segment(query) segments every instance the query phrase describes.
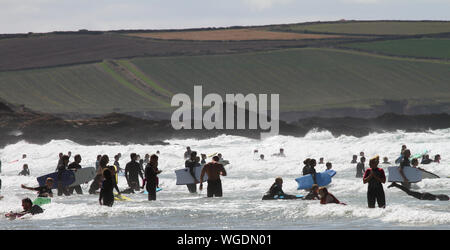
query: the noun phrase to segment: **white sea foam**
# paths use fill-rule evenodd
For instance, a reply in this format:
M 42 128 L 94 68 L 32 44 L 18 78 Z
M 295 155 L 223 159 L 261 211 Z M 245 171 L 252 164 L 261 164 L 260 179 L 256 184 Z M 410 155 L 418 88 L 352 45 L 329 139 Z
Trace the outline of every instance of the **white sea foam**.
M 68 140 L 54 140 L 44 145 L 31 144 L 23 141 L 0 149 L 2 186 L 1 193 L 4 197 L 0 202 L 0 213 L 20 210 L 21 198 L 36 196 L 33 192 L 20 188 L 20 184 L 37 186 L 36 177 L 55 171 L 59 152 L 82 155 L 82 167 L 94 166 L 97 154 L 109 154 L 111 162 L 115 154 L 122 152 L 121 167 L 125 167 L 130 153 L 135 152 L 142 156 L 160 151 L 160 183 L 164 190 L 158 193 L 158 201 L 149 203 L 145 194 L 130 194 L 131 202 L 116 202 L 112 208 L 99 206 L 97 195 L 78 195 L 52 198 L 52 204 L 42 205 L 46 212 L 24 220 L 11 221 L 0 218 L 0 227 L 5 229 L 35 228 L 85 229 L 92 228 L 165 228 L 230 229 L 249 228 L 262 229 L 307 228 L 332 229 L 371 228 L 377 229 L 410 227 L 419 228 L 441 228 L 450 229 L 450 206 L 448 201 L 420 201 L 395 188 L 385 189 L 387 204 L 386 209 L 367 209 L 366 186 L 355 175 L 355 165 L 350 163 L 352 155 L 364 151 L 367 159 L 376 155 L 388 157 L 391 163 L 398 157 L 401 145 L 405 143 L 414 154 L 431 149 L 430 155 L 439 154 L 443 157 L 440 164 L 421 165 L 425 169 L 442 177 L 438 179 L 426 179 L 415 185 L 415 191 L 449 195 L 450 184 L 450 141 L 450 129 L 408 134 L 400 130 L 394 133 L 374 133 L 364 137 L 344 136 L 334 137 L 329 131 L 312 131 L 304 137 L 277 136 L 261 140 L 225 135 L 205 140 L 166 140 L 171 145 L 109 145 L 83 146 Z M 320 205 L 318 201 L 260 201 L 263 196 L 278 175 L 284 178 L 284 192 L 294 194 L 307 194 L 298 190 L 294 179 L 302 175 L 303 161 L 306 157 L 318 159 L 323 156 L 326 162 L 331 162 L 337 173 L 328 189 L 341 201 L 348 205 Z M 196 195 L 188 194 L 186 186 L 176 186 L 174 171 L 184 165 L 183 154 L 187 145 L 199 153 L 211 154 L 219 152 L 232 163 L 227 166 L 228 176 L 223 178 L 224 198 L 207 199 L 205 190 Z M 17 176 L 25 162 L 29 165 L 32 177 Z M 279 158 L 270 156 L 278 152 L 279 148 L 284 148 L 287 157 Z M 119 188 L 126 189 L 125 177 L 120 176 Z M 316 170 L 321 171 L 325 170 L 325 165 L 317 165 Z M 266 161 L 258 160 L 260 154 L 265 154 Z M 83 185 L 83 189 L 86 194 L 89 185 Z M 22 154 L 27 154 L 27 158 L 22 160 Z M 258 155 L 252 152 L 258 148 Z M 388 165 L 382 165 L 386 171 Z

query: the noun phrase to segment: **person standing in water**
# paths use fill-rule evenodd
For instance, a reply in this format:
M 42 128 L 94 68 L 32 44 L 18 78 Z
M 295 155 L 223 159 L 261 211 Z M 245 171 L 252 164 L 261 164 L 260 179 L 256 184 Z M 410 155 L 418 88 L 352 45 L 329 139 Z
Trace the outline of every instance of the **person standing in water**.
M 190 146 L 186 147 L 186 152 L 184 154 L 184 159 L 186 160 L 190 158 L 191 152 L 192 152 L 190 147 L 188 147 Z
M 213 161 L 205 165 L 202 170 L 200 178 L 200 190 L 204 189 L 203 188 L 203 179 L 205 174 L 209 175 L 208 176 L 207 197 L 221 197 L 223 196 L 222 187 L 220 176 L 224 176 L 228 175 L 222 164 L 218 163 L 219 159 L 221 159 L 217 156 L 213 156 Z
M 61 161 L 57 168 L 57 181 L 56 179 L 57 185 L 57 195 L 60 196 L 64 195 L 69 196 L 68 188 L 67 186 L 63 186 L 63 184 L 61 180 L 63 172 L 67 170 L 69 162 L 69 157 L 70 156 L 64 155 L 61 157 Z
M 194 181 L 194 183 L 192 184 L 188 184 L 186 185 L 190 193 L 196 193 L 197 185 L 199 182 L 196 176 L 195 175 L 195 167 L 201 166 L 201 164 L 196 161 L 197 156 L 197 152 L 196 151 L 192 151 L 189 159 L 185 161 L 185 168 L 188 168 L 189 170 L 190 175 L 193 177 Z
M 114 156 L 114 161 L 113 165 L 117 168 L 117 172 L 123 172 L 123 170 L 120 166 L 120 165 L 119 161 L 120 157 L 118 154 Z
M 201 160 L 200 164 L 202 165 L 206 164 L 206 160 L 207 158 L 206 154 L 201 154 Z
M 375 208 L 375 202 L 377 202 L 379 208 L 385 208 L 386 203 L 384 190 L 382 184 L 386 183 L 386 177 L 382 168 L 378 168 L 379 160 L 378 156 L 371 159 L 369 163 L 370 168 L 365 171 L 363 179 L 363 183 L 366 184 L 368 183 L 367 198 L 369 208 Z
M 136 162 L 137 158 L 137 156 L 134 152 L 130 154 L 131 161 L 126 165 L 125 170 L 125 177 L 127 181 L 129 187 L 133 189 L 134 191 L 138 191 L 140 190 L 139 179 L 140 176 L 143 181 L 144 178 L 142 173 L 140 163 Z
M 76 171 L 82 168 L 80 164 L 82 159 L 81 160 L 81 156 L 78 154 L 74 156 L 74 162 L 68 165 L 68 170 Z M 80 185 L 76 185 L 78 186 L 69 187 L 68 189 L 68 193 L 71 195 L 72 195 L 74 190 L 76 191 L 76 193 L 81 195 L 83 194 L 82 189 Z
M 158 180 L 157 175 L 161 173 L 162 171 L 158 169 L 158 155 L 154 154 L 150 156 L 150 161 L 147 165 L 145 169 L 146 187 L 146 189 L 148 193 L 148 199 L 149 201 L 154 200 L 156 200 L 156 189 L 158 184 Z
M 112 174 L 110 169 L 106 168 L 103 171 L 103 179 L 99 196 L 99 201 L 100 205 L 104 205 L 107 206 L 112 207 L 114 203 L 114 195 L 113 191 L 114 187 L 113 174 Z
M 403 156 L 401 161 L 400 164 L 399 171 L 404 181 L 403 180 L 402 185 L 406 187 L 408 189 L 410 189 L 411 185 L 409 181 L 404 173 L 404 168 L 406 167 L 410 167 L 411 165 L 409 158 L 410 158 L 411 154 L 410 150 L 409 149 L 405 149 L 403 152 Z
M 23 170 L 17 175 L 22 176 L 29 176 L 30 174 L 29 167 L 28 169 L 28 164 L 24 164 L 23 166 Z
M 357 155 L 353 155 L 352 159 L 351 164 L 353 164 L 357 163 L 357 158 L 358 156 Z
M 359 162 L 356 167 L 356 177 L 358 178 L 362 178 L 364 174 L 365 168 L 365 159 L 366 161 L 365 157 L 361 157 Z

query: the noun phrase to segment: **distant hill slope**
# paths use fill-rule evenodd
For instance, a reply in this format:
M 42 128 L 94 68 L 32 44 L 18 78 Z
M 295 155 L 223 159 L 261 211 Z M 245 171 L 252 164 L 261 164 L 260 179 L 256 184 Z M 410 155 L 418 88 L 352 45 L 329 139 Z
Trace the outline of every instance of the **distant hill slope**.
M 374 116 L 389 112 L 408 114 L 450 112 L 450 65 L 448 59 L 450 28 L 450 22 L 416 21 L 342 21 L 276 25 L 204 29 L 155 31 L 145 30 L 58 32 L 43 34 L 22 34 L 0 35 L 0 99 L 38 111 L 73 117 L 104 114 L 112 112 L 127 113 L 150 118 L 167 118 L 174 108 L 170 107 L 171 97 L 178 92 L 192 95 L 194 85 L 203 85 L 205 93 L 234 94 L 263 93 L 280 93 L 280 108 L 284 119 L 295 120 L 300 117 L 321 116 Z M 178 40 L 196 38 L 191 34 L 203 34 L 200 40 Z M 134 33 L 145 37 L 133 37 Z
M 443 62 L 433 62 L 411 59 L 399 59 L 343 50 L 320 48 L 306 48 L 266 52 L 224 55 L 163 57 L 110 60 L 100 63 L 20 71 L 0 72 L 0 98 L 14 104 L 22 104 L 35 110 L 54 113 L 68 113 L 72 112 L 94 114 L 114 112 L 135 112 L 154 111 L 171 112 L 170 101 L 174 93 L 185 93 L 193 96 L 193 85 L 203 85 L 204 95 L 211 93 L 225 94 L 276 93 L 280 94 L 280 112 L 319 111 L 325 109 L 369 109 L 377 105 L 382 105 L 384 100 L 407 101 L 407 108 L 423 105 L 433 105 L 447 107 L 450 102 L 450 64 Z
M 373 35 L 377 36 L 384 35 L 408 35 L 429 34 L 450 33 L 450 21 L 340 21 L 338 22 L 321 22 L 309 23 L 289 24 L 276 26 L 276 25 L 267 26 L 269 30 L 281 30 L 295 32 L 302 32 L 323 33 L 334 34 Z

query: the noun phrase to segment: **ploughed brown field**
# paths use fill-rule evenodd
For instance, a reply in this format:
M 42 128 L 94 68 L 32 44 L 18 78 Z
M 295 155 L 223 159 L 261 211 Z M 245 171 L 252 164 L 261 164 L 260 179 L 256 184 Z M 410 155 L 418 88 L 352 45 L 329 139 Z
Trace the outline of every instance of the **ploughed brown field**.
M 188 40 L 211 41 L 222 41 L 226 40 L 230 41 L 257 40 L 287 40 L 310 39 L 340 38 L 343 36 L 335 35 L 307 34 L 280 32 L 269 31 L 250 29 L 224 29 L 222 30 L 192 31 L 157 32 L 143 33 L 130 33 L 126 35 L 132 36 L 170 40 Z

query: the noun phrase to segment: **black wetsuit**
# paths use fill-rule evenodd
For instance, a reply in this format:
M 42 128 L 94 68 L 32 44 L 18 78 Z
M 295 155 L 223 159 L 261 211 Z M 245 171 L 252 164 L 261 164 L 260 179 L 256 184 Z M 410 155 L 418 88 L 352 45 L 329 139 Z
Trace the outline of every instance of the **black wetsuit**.
M 356 169 L 356 175 L 355 177 L 359 178 L 363 177 L 365 171 L 365 167 L 363 162 L 362 164 L 361 162 L 357 164 Z
M 320 199 L 319 195 L 315 192 L 313 191 L 315 190 L 312 190 L 302 199 L 307 200 L 313 200 L 315 199 L 320 200 Z
M 33 205 L 31 209 L 25 213 L 29 213 L 33 215 L 43 213 L 43 209 L 39 206 L 37 205 Z
M 24 170 L 26 169 L 22 170 L 19 174 L 19 177 L 21 175 L 25 176 L 29 176 L 30 174 L 29 170 L 28 169 Z
M 410 160 L 406 157 L 403 156 L 401 161 L 400 164 L 400 168 L 403 170 L 404 167 L 408 167 L 409 166 L 410 168 L 411 164 L 410 166 Z M 411 183 L 408 183 L 408 184 L 404 182 L 401 182 L 403 186 L 407 188 L 408 189 L 412 188 L 411 187 Z
M 421 164 L 429 164 L 433 162 L 433 160 L 429 159 L 423 159 L 421 162 Z
M 100 193 L 100 195 L 99 199 L 102 200 L 103 204 L 103 205 L 112 207 L 114 202 L 114 197 L 113 190 L 115 185 L 114 184 L 113 177 L 109 179 L 106 179 L 103 181 Z
M 122 170 L 120 167 L 120 163 L 118 161 L 114 161 L 114 164 L 113 165 L 117 167 L 117 172 L 123 171 Z
M 126 164 L 125 171 L 125 176 L 127 179 L 129 187 L 135 190 L 135 191 L 139 191 L 140 189 L 139 180 L 139 176 L 143 177 L 142 170 L 141 172 L 141 167 L 139 163 L 135 161 L 130 161 L 130 162 Z
M 198 181 L 199 180 L 195 177 L 195 173 L 194 168 L 200 166 L 202 166 L 198 163 L 197 163 L 191 159 L 185 161 L 185 167 L 188 168 L 191 175 L 194 179 Z M 188 184 L 186 185 L 190 193 L 196 193 L 197 189 L 197 184 L 193 183 L 195 184 Z
M 282 199 L 295 199 L 296 197 L 297 196 L 285 194 L 283 190 L 282 191 L 282 186 L 281 186 L 276 183 L 274 183 L 270 188 L 268 192 L 263 196 L 262 200 L 271 200 L 276 199 L 281 196 L 284 198 Z
M 312 175 L 312 177 L 315 185 L 316 183 L 317 185 L 316 176 L 316 172 L 315 167 L 313 167 L 306 165 L 303 169 L 303 175 L 308 175 L 308 174 Z
M 437 200 L 435 199 L 444 200 L 449 200 L 449 196 L 441 194 L 442 195 L 434 195 L 430 193 L 423 193 L 412 191 L 403 186 L 399 185 L 395 182 L 390 185 L 398 188 L 405 192 L 409 195 L 420 200 Z
M 58 164 L 57 171 L 57 180 L 56 178 L 57 186 L 57 194 L 58 196 L 62 196 L 63 194 L 68 196 L 69 195 L 70 195 L 68 191 L 68 187 L 64 186 L 63 185 L 61 181 L 59 181 L 62 176 L 62 174 L 66 169 L 66 167 L 62 162 Z
M 82 190 L 80 185 L 76 185 L 78 186 L 69 187 L 68 189 L 68 193 L 72 195 L 74 190 L 78 193 L 76 194 L 83 194 Z M 81 167 L 78 163 L 74 162 L 72 162 L 72 163 L 68 165 L 68 170 L 76 170 L 81 169 Z
M 156 200 L 156 196 L 157 180 L 157 174 L 155 170 L 151 165 L 150 163 L 146 165 L 145 172 L 145 177 L 147 181 L 146 184 L 146 189 L 148 193 L 148 200 Z
M 385 207 L 386 203 L 384 190 L 381 182 L 377 181 L 375 178 L 371 178 L 368 183 L 368 189 L 367 193 L 368 207 L 370 208 L 374 208 L 376 202 L 378 203 L 378 207 L 383 208 Z M 386 179 L 383 169 L 379 168 L 374 168 L 376 169 L 368 168 L 364 174 L 363 178 L 367 178 L 373 170 L 376 176 L 381 179 Z

